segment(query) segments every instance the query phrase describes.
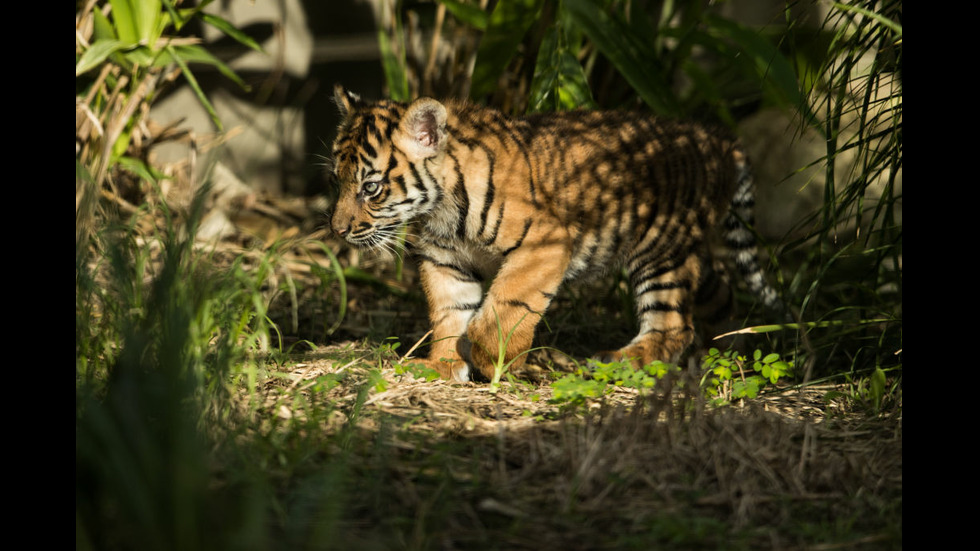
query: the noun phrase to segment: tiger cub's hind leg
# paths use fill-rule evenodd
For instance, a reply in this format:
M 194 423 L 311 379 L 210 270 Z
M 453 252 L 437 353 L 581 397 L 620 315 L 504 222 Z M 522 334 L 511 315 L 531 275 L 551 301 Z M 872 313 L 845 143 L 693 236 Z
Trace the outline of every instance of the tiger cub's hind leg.
M 601 353 L 597 356 L 601 361 L 630 360 L 639 368 L 657 360 L 674 364 L 694 339 L 693 313 L 694 297 L 702 266 L 699 255 L 691 255 L 678 266 L 642 267 L 633 271 L 630 276 L 634 291 L 636 312 L 639 325 L 638 335 L 627 345 L 619 350 Z

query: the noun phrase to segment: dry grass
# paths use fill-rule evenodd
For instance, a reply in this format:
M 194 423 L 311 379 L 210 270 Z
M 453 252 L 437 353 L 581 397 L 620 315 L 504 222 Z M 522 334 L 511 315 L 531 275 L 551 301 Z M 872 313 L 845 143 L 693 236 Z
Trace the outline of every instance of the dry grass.
M 404 514 L 429 506 L 426 496 L 441 495 L 455 508 L 437 527 L 426 530 L 423 548 L 430 548 L 436 536 L 444 548 L 557 549 L 647 548 L 652 544 L 675 544 L 682 548 L 891 548 L 901 547 L 902 414 L 875 418 L 846 414 L 822 401 L 829 387 L 788 391 L 738 406 L 710 409 L 700 400 L 674 390 L 668 395 L 640 395 L 624 388 L 589 406 L 565 410 L 553 403 L 547 382 L 508 382 L 495 393 L 486 385 L 422 381 L 396 372 L 391 361 L 371 364 L 386 382 L 371 381 L 363 364 L 324 358 L 372 357 L 373 350 L 349 343 L 317 350 L 298 362 L 281 385 L 298 390 L 327 374 L 350 371 L 350 377 L 322 397 L 344 409 L 356 402 L 359 388 L 372 387 L 357 416 L 358 432 L 366 443 L 383 439 L 391 454 L 381 475 L 392 484 L 390 506 Z M 445 454 L 442 465 L 454 465 L 449 472 L 431 472 L 431 454 Z M 382 511 L 366 511 L 364 521 L 371 526 Z M 278 406 L 278 416 L 294 414 Z

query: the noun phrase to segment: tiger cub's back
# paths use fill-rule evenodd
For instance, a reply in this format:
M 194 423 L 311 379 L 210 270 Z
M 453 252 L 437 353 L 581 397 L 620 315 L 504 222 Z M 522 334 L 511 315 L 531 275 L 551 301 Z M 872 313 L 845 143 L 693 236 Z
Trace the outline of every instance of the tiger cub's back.
M 551 209 L 564 220 L 573 236 L 574 252 L 568 276 L 624 264 L 628 270 L 653 269 L 676 261 L 701 245 L 727 212 L 736 188 L 740 168 L 746 161 L 737 144 L 727 133 L 692 122 L 665 120 L 633 113 L 581 111 L 566 113 L 539 115 L 527 119 L 531 132 L 528 149 L 535 168 L 533 179 L 538 182 L 544 208 Z

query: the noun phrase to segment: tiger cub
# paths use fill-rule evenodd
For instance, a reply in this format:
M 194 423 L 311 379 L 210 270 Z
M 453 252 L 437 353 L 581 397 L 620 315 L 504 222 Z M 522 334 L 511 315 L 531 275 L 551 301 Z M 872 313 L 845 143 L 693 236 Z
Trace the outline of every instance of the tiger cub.
M 333 148 L 332 174 L 340 188 L 330 227 L 354 247 L 389 247 L 399 228 L 408 222 L 433 330 L 433 340 L 426 364 L 450 380 L 469 381 L 472 368 L 489 380 L 501 358 L 513 368 L 522 365 L 538 324 L 563 281 L 624 266 L 634 290 L 639 333 L 626 347 L 601 355 L 605 360 L 630 359 L 640 366 L 655 360 L 675 361 L 693 339 L 694 300 L 710 271 L 706 243 L 711 229 L 719 225 L 750 288 L 769 306 L 778 301 L 758 266 L 755 239 L 743 222 L 751 219 L 752 185 L 744 153 L 734 139 L 701 126 L 624 112 L 575 111 L 510 118 L 493 109 L 460 102 L 422 98 L 408 104 L 389 101 L 367 102 L 338 85 L 334 93 L 343 118 Z

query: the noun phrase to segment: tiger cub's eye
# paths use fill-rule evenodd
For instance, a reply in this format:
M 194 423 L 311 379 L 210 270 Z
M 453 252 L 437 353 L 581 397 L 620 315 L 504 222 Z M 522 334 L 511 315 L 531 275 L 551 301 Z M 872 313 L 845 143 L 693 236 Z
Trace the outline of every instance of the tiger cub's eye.
M 376 181 L 365 182 L 362 186 L 362 193 L 367 196 L 374 196 L 380 191 L 381 187 L 380 183 Z

